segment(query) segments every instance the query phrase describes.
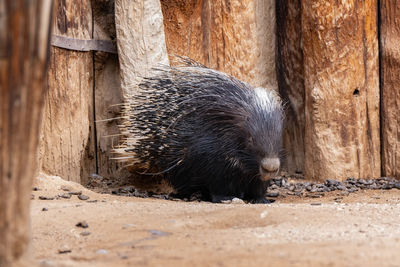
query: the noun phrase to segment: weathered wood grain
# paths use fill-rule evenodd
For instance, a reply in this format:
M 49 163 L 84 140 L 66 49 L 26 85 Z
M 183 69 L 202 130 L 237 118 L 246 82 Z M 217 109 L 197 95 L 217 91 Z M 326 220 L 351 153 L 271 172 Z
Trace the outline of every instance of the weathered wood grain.
M 380 176 L 380 144 L 379 121 L 379 89 L 377 23 L 377 2 L 356 0 L 348 1 L 303 0 L 302 5 L 302 27 L 304 62 L 305 90 L 305 174 L 307 178 L 318 179 L 334 178 L 343 180 L 350 176 L 354 177 L 373 178 Z
M 304 141 L 305 122 L 304 83 L 304 72 L 303 55 L 301 41 L 302 36 L 301 31 L 301 2 L 298 0 L 283 0 L 276 2 L 277 26 L 277 72 L 279 91 L 286 104 L 286 108 L 285 129 L 283 138 L 286 157 L 284 169 L 290 174 L 300 174 L 304 173 L 304 158 L 305 154 Z
M 50 66 L 48 73 L 48 89 L 41 132 L 41 145 L 40 154 L 41 170 L 49 174 L 60 176 L 68 180 L 85 183 L 89 174 L 96 171 L 96 160 L 94 130 L 93 91 L 93 52 L 81 52 L 51 47 Z M 53 34 L 74 38 L 91 39 L 92 35 L 92 20 L 91 1 L 64 1 L 60 0 L 57 6 L 53 22 Z
M 396 1 L 380 0 L 380 22 L 381 74 L 381 102 L 382 152 L 382 171 L 384 176 L 393 176 L 400 179 L 400 86 L 400 48 L 399 44 L 400 34 L 399 18 L 400 14 L 400 1 Z
M 153 67 L 159 64 L 169 64 L 168 59 L 165 42 L 163 20 L 160 4 L 160 0 L 149 0 L 145 1 L 137 0 L 115 0 L 115 17 L 117 40 L 121 77 L 121 84 L 125 95 L 133 94 L 135 85 L 142 77 L 147 75 L 149 68 Z
M 189 57 L 211 68 L 220 70 L 230 74 L 255 86 L 270 87 L 276 88 L 275 49 L 276 45 L 275 30 L 275 1 L 255 0 L 247 1 L 231 0 L 227 1 L 195 0 L 188 1 L 176 0 L 161 0 L 166 36 L 166 42 L 169 55 L 177 54 Z
M 52 0 L 36 0 L 28 1 L 16 0 L 14 1 L 0 1 L 0 266 L 4 267 L 13 266 L 27 266 L 22 264 L 26 254 L 29 242 L 29 206 L 32 181 L 37 169 L 37 156 L 39 136 L 39 129 L 45 88 L 44 84 L 48 57 L 49 29 L 52 6 Z

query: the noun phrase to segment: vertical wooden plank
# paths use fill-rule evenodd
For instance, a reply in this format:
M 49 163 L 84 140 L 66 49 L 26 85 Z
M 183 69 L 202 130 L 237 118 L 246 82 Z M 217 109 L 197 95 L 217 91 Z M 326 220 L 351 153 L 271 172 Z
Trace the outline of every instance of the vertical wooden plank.
M 135 85 L 142 77 L 147 75 L 147 70 L 159 64 L 169 64 L 167 54 L 164 35 L 163 18 L 159 0 L 149 0 L 145 1 L 137 0 L 115 0 L 115 6 L 116 26 L 118 50 L 121 74 L 121 83 L 125 96 L 130 95 L 133 91 Z
M 49 29 L 52 6 L 52 0 L 36 0 L 28 1 L 16 0 L 14 1 L 0 1 L 0 241 L 0 266 L 4 267 L 11 266 L 22 266 L 29 242 L 29 208 L 31 185 L 36 169 L 40 122 L 45 89 L 44 84 L 48 55 L 48 43 Z
M 118 55 L 101 52 L 95 52 L 95 112 L 97 140 L 97 148 L 98 174 L 104 177 L 112 178 L 116 181 L 120 181 L 125 179 L 131 175 L 126 170 L 121 167 L 121 164 L 111 159 L 114 155 L 111 152 L 112 148 L 118 145 L 120 140 L 119 136 L 120 132 L 118 126 L 121 120 L 112 120 L 112 118 L 116 118 L 121 116 L 121 103 L 123 103 L 123 94 L 120 79 L 120 72 Z M 97 1 L 92 3 L 94 22 L 94 38 L 102 40 L 116 40 L 114 1 Z
M 320 179 L 332 178 L 337 179 L 344 179 L 350 176 L 354 177 L 371 178 L 380 176 L 379 97 L 378 54 L 377 27 L 377 2 L 356 0 L 349 1 L 319 0 L 315 1 L 305 0 L 302 3 L 302 26 L 304 62 L 305 90 L 305 112 L 306 116 L 305 131 L 305 173 L 307 178 Z
M 400 37 L 399 17 L 400 15 L 400 2 L 396 1 L 380 0 L 380 29 L 381 69 L 381 100 L 382 154 L 382 171 L 384 176 L 393 176 L 400 179 L 400 86 L 400 49 L 398 41 Z
M 304 141 L 305 122 L 304 89 L 304 73 L 303 56 L 301 40 L 301 0 L 283 0 L 276 2 L 277 26 L 277 39 L 278 43 L 277 48 L 277 63 L 279 92 L 286 103 L 286 114 L 283 140 L 286 153 L 287 154 L 284 168 L 291 174 L 304 174 L 304 158 L 305 154 Z
M 68 180 L 85 183 L 89 174 L 96 171 L 96 163 L 93 112 L 93 53 L 73 51 L 60 48 L 51 47 L 50 67 L 48 74 L 48 85 L 49 89 L 46 98 L 41 137 L 41 170 L 49 174 L 60 176 Z M 78 1 L 71 1 L 59 0 L 54 17 L 53 34 L 80 39 L 91 39 L 92 33 L 92 16 L 90 0 Z
M 169 54 L 185 55 L 210 67 L 230 74 L 255 86 L 270 87 L 277 88 L 275 62 L 275 1 L 269 0 L 256 0 L 248 1 L 230 0 L 226 1 L 196 0 L 189 1 L 175 0 L 161 0 L 166 36 L 166 42 Z

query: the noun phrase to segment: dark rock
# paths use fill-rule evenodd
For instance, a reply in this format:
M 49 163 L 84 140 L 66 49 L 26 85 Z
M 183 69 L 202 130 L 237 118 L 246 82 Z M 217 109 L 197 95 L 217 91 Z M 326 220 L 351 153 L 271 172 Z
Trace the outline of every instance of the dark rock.
M 58 253 L 61 254 L 71 253 L 73 251 L 67 246 L 66 245 L 62 246 L 62 247 L 58 249 Z
M 69 194 L 74 195 L 81 195 L 82 193 L 82 191 L 70 191 Z
M 269 197 L 278 197 L 279 196 L 279 192 L 277 191 L 271 191 L 267 192 L 266 196 Z
M 83 228 L 88 228 L 89 227 L 87 222 L 85 221 L 82 221 L 78 222 L 75 226 Z
M 48 211 L 48 208 L 44 207 L 43 209 L 42 207 L 42 211 Z
M 395 184 L 394 182 L 394 188 L 399 189 L 400 189 L 400 182 L 396 182 Z
M 343 191 L 347 189 L 344 185 L 337 185 L 336 188 L 338 190 L 342 190 Z
M 42 200 L 54 200 L 54 197 L 43 196 L 39 196 L 39 199 Z
M 65 194 L 59 194 L 58 196 L 62 198 L 69 199 L 71 198 L 71 194 L 67 193 L 63 193 Z
M 88 200 L 89 198 L 89 196 L 85 195 L 78 195 L 78 198 L 81 200 Z

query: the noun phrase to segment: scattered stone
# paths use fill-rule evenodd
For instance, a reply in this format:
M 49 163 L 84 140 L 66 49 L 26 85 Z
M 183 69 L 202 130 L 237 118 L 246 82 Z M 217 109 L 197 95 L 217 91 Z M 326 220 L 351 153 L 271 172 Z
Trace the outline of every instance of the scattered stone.
M 171 233 L 165 232 L 158 230 L 149 230 L 150 233 L 154 236 L 167 236 L 171 235 Z
M 42 260 L 39 262 L 39 266 L 42 267 L 54 267 L 58 266 L 55 262 L 48 260 Z
M 310 203 L 310 205 L 315 206 L 319 206 L 323 204 L 321 203 Z
M 91 232 L 87 231 L 83 231 L 85 232 L 81 232 L 80 235 L 83 236 L 87 236 L 91 234 Z
M 326 194 L 322 193 L 309 193 L 305 195 L 306 197 L 313 198 L 320 198 L 324 196 Z
M 37 187 L 33 187 L 33 189 L 31 190 L 35 191 L 39 191 L 41 190 Z
M 42 200 L 54 200 L 54 197 L 43 196 L 39 196 L 39 199 Z
M 122 227 L 122 229 L 127 229 L 135 226 L 135 224 L 124 224 Z
M 77 223 L 76 226 L 79 227 L 84 228 L 88 228 L 89 227 L 87 222 L 85 221 L 81 221 Z
M 245 203 L 242 199 L 238 198 L 237 199 L 236 197 L 232 199 L 232 204 L 244 204 Z
M 58 250 L 58 253 L 61 254 L 71 253 L 73 251 L 66 245 L 61 246 Z
M 43 209 L 42 207 L 42 211 L 48 211 L 48 208 L 44 207 Z
M 35 195 L 31 194 L 31 200 L 35 199 Z
M 98 200 L 88 200 L 87 203 L 94 203 L 98 202 Z
M 95 179 L 103 180 L 104 178 L 104 177 L 94 173 L 92 173 L 91 175 L 90 173 L 90 178 Z
M 266 217 L 268 213 L 268 211 L 266 210 L 264 211 L 260 214 L 260 218 L 262 219 Z
M 337 202 L 341 202 L 343 199 L 343 197 L 338 197 L 333 199 L 335 200 L 333 201 Z
M 278 197 L 279 196 L 279 192 L 277 191 L 271 191 L 267 192 L 266 196 L 269 197 Z
M 81 195 L 82 193 L 82 191 L 70 191 L 69 194 L 72 195 Z
M 62 185 L 61 188 L 61 190 L 66 191 L 71 191 L 72 189 L 72 187 L 64 185 Z
M 71 194 L 67 193 L 65 193 L 57 195 L 62 198 L 69 199 L 71 198 Z
M 108 254 L 108 251 L 104 249 L 100 249 L 96 251 L 96 254 L 100 254 L 103 255 Z
M 338 190 L 342 190 L 343 191 L 347 189 L 344 185 L 337 185 L 336 188 Z
M 89 196 L 81 194 L 82 195 L 78 195 L 78 198 L 81 200 L 88 200 L 89 198 Z

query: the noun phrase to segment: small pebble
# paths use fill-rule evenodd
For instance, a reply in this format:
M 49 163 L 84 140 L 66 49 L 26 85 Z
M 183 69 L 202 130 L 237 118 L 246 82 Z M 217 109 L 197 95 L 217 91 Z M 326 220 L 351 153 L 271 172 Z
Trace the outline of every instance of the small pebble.
M 48 211 L 48 208 L 44 207 L 43 209 L 42 207 L 42 211 Z
M 99 179 L 101 180 L 104 179 L 103 177 L 97 174 L 93 173 L 91 175 L 90 173 L 90 178 Z
M 69 199 L 71 198 L 71 195 L 68 193 L 65 193 L 57 195 L 62 198 Z
M 81 200 L 88 200 L 89 198 L 89 196 L 85 195 L 81 195 L 83 194 L 79 195 L 78 194 L 78 198 Z
M 61 190 L 66 191 L 70 191 L 73 189 L 69 186 L 63 185 L 62 187 L 61 185 Z
M 319 206 L 323 204 L 319 203 L 311 203 L 310 205 L 315 206 Z
M 89 227 L 87 222 L 85 221 L 81 221 L 77 223 L 76 226 L 79 227 L 84 228 L 88 228 Z
M 58 249 L 58 253 L 61 254 L 71 253 L 72 251 L 67 245 L 63 245 L 62 247 Z
M 242 199 L 238 198 L 237 199 L 236 197 L 232 199 L 232 204 L 244 204 L 245 203 Z
M 100 254 L 103 255 L 108 254 L 108 251 L 104 249 L 100 249 L 96 251 L 96 254 Z
M 43 196 L 39 196 L 39 199 L 42 200 L 54 200 L 54 197 Z
M 262 219 L 266 217 L 268 213 L 268 211 L 266 210 L 264 211 L 260 214 L 260 218 Z
M 87 231 L 83 231 L 85 232 L 81 232 L 80 235 L 83 236 L 87 236 L 91 234 L 91 232 Z
M 69 194 L 74 195 L 81 195 L 82 193 L 82 191 L 70 191 Z
M 38 191 L 41 190 L 37 187 L 33 187 L 32 191 L 33 190 L 34 191 Z
M 266 196 L 269 197 L 278 197 L 279 196 L 279 192 L 277 191 L 271 191 L 267 192 Z

